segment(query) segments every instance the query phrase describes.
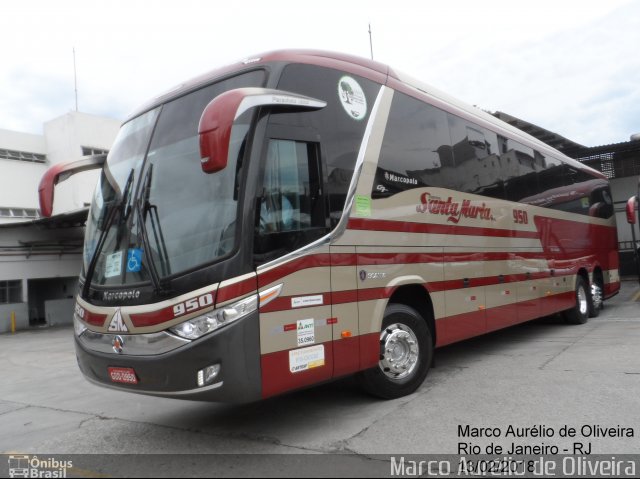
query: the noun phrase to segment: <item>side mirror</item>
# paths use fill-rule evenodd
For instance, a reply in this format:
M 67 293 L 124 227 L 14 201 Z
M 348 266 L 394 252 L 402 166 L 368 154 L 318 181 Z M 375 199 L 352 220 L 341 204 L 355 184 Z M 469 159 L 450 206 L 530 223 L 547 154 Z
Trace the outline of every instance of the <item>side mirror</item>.
M 223 170 L 227 164 L 231 133 L 234 123 L 240 116 L 251 108 L 262 107 L 282 108 L 289 110 L 311 110 L 320 109 L 326 107 L 326 102 L 294 93 L 270 89 L 258 88 L 239 88 L 222 93 L 211 101 L 205 108 L 200 119 L 198 130 L 202 170 L 206 173 L 212 173 Z
M 637 219 L 636 212 L 636 205 L 638 197 L 633 195 L 627 202 L 626 206 L 626 210 L 627 222 L 630 224 L 636 224 Z
M 94 169 L 101 168 L 106 161 L 107 155 L 95 155 L 76 161 L 56 164 L 50 167 L 45 173 L 41 179 L 38 189 L 41 214 L 45 217 L 50 217 L 53 211 L 54 193 L 55 185 L 66 180 L 75 174 Z

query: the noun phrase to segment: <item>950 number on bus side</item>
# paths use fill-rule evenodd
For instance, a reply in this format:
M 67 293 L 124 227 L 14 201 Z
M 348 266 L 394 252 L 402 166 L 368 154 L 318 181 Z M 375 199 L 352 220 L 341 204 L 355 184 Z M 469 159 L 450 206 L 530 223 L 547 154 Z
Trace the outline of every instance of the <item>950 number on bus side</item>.
M 513 212 L 513 219 L 516 224 L 528 224 L 529 222 L 528 215 L 527 211 L 518 209 L 514 209 Z

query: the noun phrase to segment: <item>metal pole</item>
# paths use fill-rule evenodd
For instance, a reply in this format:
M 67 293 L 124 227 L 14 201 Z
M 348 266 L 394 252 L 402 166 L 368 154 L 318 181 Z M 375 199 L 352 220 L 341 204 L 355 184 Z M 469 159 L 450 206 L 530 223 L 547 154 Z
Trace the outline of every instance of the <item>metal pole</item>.
M 370 50 L 371 58 L 373 61 L 373 56 L 372 39 L 372 35 L 371 26 L 369 22 L 369 31 L 368 31 L 370 39 Z
M 16 330 L 16 324 L 15 311 L 12 311 L 10 316 L 11 318 L 11 333 L 14 334 L 15 334 Z
M 76 61 L 75 48 L 73 48 L 73 52 L 74 70 L 74 78 L 75 98 L 75 107 L 76 113 L 78 110 L 78 95 L 77 82 L 77 78 Z

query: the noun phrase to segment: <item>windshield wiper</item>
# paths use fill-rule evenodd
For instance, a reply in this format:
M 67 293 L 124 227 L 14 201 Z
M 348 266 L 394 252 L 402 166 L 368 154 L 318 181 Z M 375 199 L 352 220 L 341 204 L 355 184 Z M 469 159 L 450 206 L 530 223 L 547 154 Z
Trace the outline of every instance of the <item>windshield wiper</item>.
M 87 268 L 82 293 L 82 297 L 87 298 L 92 278 L 95 272 L 98 258 L 106 240 L 109 231 L 118 212 L 121 211 L 121 218 L 126 219 L 131 212 L 130 208 L 125 211 L 131 192 L 134 176 L 134 169 L 132 168 L 127 179 L 125 186 L 122 192 L 122 197 L 120 201 L 116 206 L 111 208 L 99 236 L 98 241 L 95 247 L 92 258 Z
M 170 293 L 170 289 L 166 288 L 163 283 L 162 279 L 170 274 L 170 264 L 166 245 L 162 231 L 156 205 L 150 205 L 149 201 L 151 186 L 151 182 L 153 171 L 153 164 L 150 164 L 143 182 L 142 193 L 139 198 L 135 203 L 135 209 L 138 218 L 141 240 L 149 274 L 155 290 L 158 295 L 165 295 Z M 153 215 L 151 215 L 151 223 L 158 251 L 163 276 L 160 278 L 153 258 L 153 254 L 149 243 L 148 234 L 146 227 L 146 220 L 147 212 L 151 210 L 155 211 L 155 220 Z

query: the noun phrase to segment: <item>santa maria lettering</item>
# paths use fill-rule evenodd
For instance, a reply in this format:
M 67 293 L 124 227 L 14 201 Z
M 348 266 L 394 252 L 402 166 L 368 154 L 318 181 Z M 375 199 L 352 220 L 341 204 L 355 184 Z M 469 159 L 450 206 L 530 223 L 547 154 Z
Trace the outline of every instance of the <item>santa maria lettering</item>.
M 421 213 L 434 215 L 447 216 L 447 222 L 458 224 L 461 218 L 478 219 L 488 221 L 495 221 L 490 208 L 484 202 L 480 203 L 465 199 L 462 203 L 454 201 L 452 196 L 445 200 L 428 192 L 424 192 L 420 197 L 421 203 L 416 206 L 416 212 Z

